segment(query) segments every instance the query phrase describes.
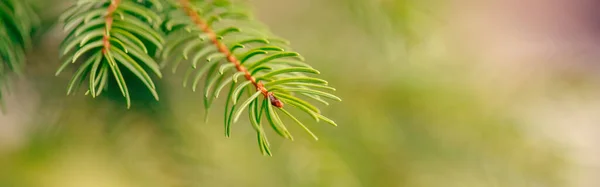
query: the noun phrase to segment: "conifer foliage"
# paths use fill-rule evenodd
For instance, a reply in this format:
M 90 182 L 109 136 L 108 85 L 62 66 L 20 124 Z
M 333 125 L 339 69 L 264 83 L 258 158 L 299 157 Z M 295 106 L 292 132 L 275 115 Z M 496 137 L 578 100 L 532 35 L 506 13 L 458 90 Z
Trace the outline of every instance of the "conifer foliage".
M 295 115 L 300 114 L 313 119 L 335 125 L 333 121 L 322 115 L 319 108 L 312 103 L 328 105 L 330 101 L 342 101 L 339 97 L 330 93 L 336 90 L 329 86 L 327 81 L 314 77 L 321 73 L 305 62 L 304 58 L 289 46 L 289 42 L 273 34 L 263 25 L 253 19 L 252 15 L 241 2 L 226 0 L 78 0 L 59 18 L 67 35 L 60 47 L 60 54 L 64 61 L 55 74 L 59 75 L 67 66 L 73 66 L 75 70 L 70 81 L 67 85 L 67 94 L 71 94 L 78 90 L 81 85 L 85 85 L 86 94 L 96 98 L 106 89 L 119 89 L 127 103 L 127 107 L 131 107 L 131 94 L 128 84 L 133 77 L 144 84 L 146 89 L 158 100 L 159 96 L 155 85 L 156 79 L 162 78 L 162 73 L 167 69 L 175 74 L 178 69 L 183 69 L 183 87 L 188 87 L 195 91 L 202 89 L 202 94 L 197 94 L 203 98 L 205 111 L 209 111 L 214 102 L 218 99 L 223 100 L 225 108 L 224 115 L 225 135 L 230 137 L 232 125 L 240 120 L 244 113 L 248 116 L 249 122 L 255 129 L 260 150 L 264 155 L 272 155 L 263 125 L 268 125 L 280 136 L 292 140 L 292 135 L 283 123 L 284 118 L 297 124 L 316 140 L 318 138 Z M 29 9 L 15 9 L 18 0 L 2 0 L 3 4 L 3 23 L 1 39 L 11 42 L 3 42 L 0 51 L 6 66 L 13 71 L 19 70 L 23 60 L 22 49 L 26 49 L 30 42 L 27 34 L 31 33 L 32 24 L 20 25 L 14 21 L 15 14 L 27 13 Z M 19 46 L 17 51 L 11 46 Z M 135 76 L 122 76 L 126 73 Z
M 333 121 L 320 114 L 319 109 L 301 97 L 311 99 L 328 105 L 327 99 L 340 101 L 342 99 L 322 90 L 336 90 L 326 85 L 328 81 L 308 76 L 320 73 L 304 62 L 304 58 L 297 53 L 292 51 L 288 42 L 273 35 L 263 26 L 252 19 L 251 15 L 243 8 L 229 1 L 200 1 L 180 0 L 175 3 L 175 8 L 167 13 L 167 19 L 164 25 L 168 36 L 166 46 L 162 58 L 166 63 L 172 63 L 174 71 L 183 60 L 187 61 L 188 69 L 185 75 L 184 86 L 191 84 L 192 90 L 196 91 L 200 81 L 204 80 L 203 96 L 206 110 L 210 107 L 213 100 L 221 96 L 225 96 L 225 104 L 224 119 L 226 136 L 230 136 L 232 124 L 237 122 L 244 111 L 248 113 L 250 121 L 256 131 L 258 143 L 263 154 L 270 154 L 269 145 L 263 128 L 262 123 L 269 124 L 280 136 L 293 140 L 292 136 L 280 118 L 286 116 L 299 125 L 317 140 L 315 135 L 286 108 L 291 107 L 298 109 L 318 121 L 322 120 L 331 124 L 336 125 Z
M 161 49 L 164 42 L 161 34 L 156 30 L 162 22 L 161 17 L 157 12 L 163 8 L 159 1 L 150 1 L 146 2 L 126 0 L 82 0 L 65 12 L 61 19 L 64 24 L 64 30 L 70 33 L 61 45 L 61 55 L 64 55 L 65 61 L 55 74 L 59 75 L 69 64 L 80 63 L 68 86 L 67 94 L 71 94 L 84 80 L 88 79 L 88 93 L 93 97 L 100 95 L 103 89 L 108 87 L 108 79 L 114 79 L 124 97 L 127 101 L 127 107 L 130 107 L 130 96 L 126 81 L 123 76 L 122 71 L 130 71 L 145 84 L 154 97 L 158 100 L 155 84 L 149 74 L 153 73 L 161 77 L 161 73 L 158 64 L 152 57 L 152 53 L 156 53 L 156 49 Z M 152 72 L 147 72 L 144 67 L 148 68 Z

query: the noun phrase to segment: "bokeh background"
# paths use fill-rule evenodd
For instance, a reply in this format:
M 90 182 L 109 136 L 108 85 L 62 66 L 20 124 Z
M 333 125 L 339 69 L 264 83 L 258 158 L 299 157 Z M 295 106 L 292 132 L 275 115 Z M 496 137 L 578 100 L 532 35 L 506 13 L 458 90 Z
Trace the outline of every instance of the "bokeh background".
M 600 187 L 600 65 L 600 14 L 596 11 L 600 2 L 591 0 L 250 0 L 258 18 L 271 27 L 273 32 L 292 41 L 292 46 L 306 57 L 311 65 L 320 70 L 344 101 L 321 109 L 335 120 L 339 127 L 322 124 L 308 124 L 321 138 L 315 142 L 295 126 L 290 127 L 297 138 L 293 143 L 270 133 L 274 157 L 261 156 L 251 126 L 245 121 L 235 124 L 232 138 L 224 137 L 220 105 L 215 106 L 206 124 L 200 95 L 180 86 L 180 75 L 176 74 L 161 80 L 160 103 L 140 101 L 127 111 L 121 100 L 110 97 L 93 99 L 81 95 L 65 97 L 65 87 L 70 77 L 68 73 L 57 77 L 52 74 L 58 66 L 57 47 L 65 34 L 51 20 L 72 1 L 41 0 L 37 3 L 46 26 L 29 58 L 26 78 L 16 80 L 7 99 L 8 111 L 0 116 L 0 187 L 72 187 L 289 186 L 357 187 L 362 186 L 435 187 Z

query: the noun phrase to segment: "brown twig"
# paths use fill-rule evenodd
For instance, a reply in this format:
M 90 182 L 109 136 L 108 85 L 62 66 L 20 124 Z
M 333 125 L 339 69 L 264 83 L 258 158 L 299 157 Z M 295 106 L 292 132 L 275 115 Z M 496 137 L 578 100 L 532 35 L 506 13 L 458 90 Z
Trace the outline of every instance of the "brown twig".
M 268 91 L 263 84 L 255 79 L 251 74 L 241 63 L 229 49 L 228 47 L 219 40 L 217 35 L 202 17 L 191 7 L 189 0 L 180 0 L 180 4 L 181 4 L 184 11 L 192 20 L 204 33 L 208 34 L 210 40 L 216 47 L 220 53 L 224 54 L 229 62 L 234 64 L 237 71 L 244 73 L 245 78 L 251 82 L 257 90 L 261 92 L 265 97 L 269 99 L 271 104 L 279 108 L 283 108 L 283 102 L 276 98 L 273 93 Z
M 105 54 L 109 51 L 111 45 L 110 40 L 110 31 L 112 27 L 113 20 L 113 15 L 121 1 L 122 0 L 112 0 L 111 3 L 107 9 L 107 12 L 105 18 L 106 25 L 106 30 L 103 37 L 103 47 L 102 51 L 104 55 Z

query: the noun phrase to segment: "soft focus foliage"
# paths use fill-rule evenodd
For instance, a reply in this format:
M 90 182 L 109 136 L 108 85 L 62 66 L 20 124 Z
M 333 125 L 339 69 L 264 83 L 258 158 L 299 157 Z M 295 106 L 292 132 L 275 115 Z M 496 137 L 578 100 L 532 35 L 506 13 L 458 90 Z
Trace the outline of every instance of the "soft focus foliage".
M 34 31 L 34 28 L 38 26 L 40 21 L 31 6 L 27 2 L 16 0 L 5 0 L 0 3 L 0 105 L 4 106 L 2 99 L 4 89 L 9 87 L 5 85 L 9 83 L 7 74 L 12 73 L 16 73 L 17 75 L 21 75 L 25 61 L 25 51 L 31 48 L 32 43 L 31 38 Z M 4 110 L 2 106 L 0 110 Z

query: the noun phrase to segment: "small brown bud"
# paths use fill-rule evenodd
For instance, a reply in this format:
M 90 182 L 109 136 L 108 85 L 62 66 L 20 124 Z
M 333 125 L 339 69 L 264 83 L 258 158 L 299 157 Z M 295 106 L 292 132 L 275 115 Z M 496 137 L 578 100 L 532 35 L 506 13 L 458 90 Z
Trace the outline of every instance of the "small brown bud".
M 279 107 L 277 108 L 282 108 L 284 105 L 284 103 L 280 100 L 276 98 L 273 94 L 274 93 L 269 93 L 269 97 L 268 95 L 271 104 L 274 106 Z

